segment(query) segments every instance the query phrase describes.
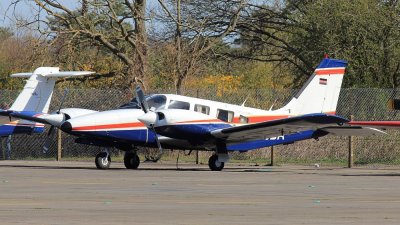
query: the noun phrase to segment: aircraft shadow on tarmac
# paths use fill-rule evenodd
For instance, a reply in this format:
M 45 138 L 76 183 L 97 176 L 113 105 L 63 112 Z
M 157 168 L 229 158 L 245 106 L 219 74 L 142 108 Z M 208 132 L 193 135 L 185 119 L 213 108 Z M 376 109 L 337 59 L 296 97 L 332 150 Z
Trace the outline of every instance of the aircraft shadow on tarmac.
M 154 168 L 139 168 L 135 170 L 127 170 L 126 168 L 119 167 L 115 168 L 110 168 L 103 171 L 123 171 L 161 171 L 187 171 L 200 172 L 219 173 L 223 172 L 224 173 L 274 173 L 272 174 L 281 173 L 295 173 L 299 175 L 306 174 L 311 174 L 307 173 L 296 172 L 292 170 L 286 170 L 283 168 L 259 168 L 237 167 L 229 167 L 222 171 L 210 171 L 209 168 L 203 167 L 205 168 L 184 168 L 168 167 L 162 168 L 158 167 Z M 38 169 L 42 169 L 49 170 L 47 169 L 70 170 L 100 170 L 94 167 L 76 166 L 69 166 L 39 165 L 0 165 L 0 168 L 23 168 Z M 393 177 L 400 176 L 400 172 L 397 173 L 397 169 L 396 172 L 373 173 L 353 174 L 331 174 L 329 175 L 348 177 Z M 316 170 L 314 169 L 298 169 L 301 170 Z M 319 174 L 316 172 L 312 174 Z
M 168 167 L 162 168 L 158 167 L 154 168 L 139 168 L 135 170 L 129 170 L 125 168 L 120 167 L 114 168 L 110 168 L 104 171 L 110 170 L 111 171 L 119 170 L 130 171 L 188 171 L 205 172 L 216 173 L 220 172 L 249 173 L 275 173 L 290 172 L 283 170 L 278 170 L 267 168 L 259 168 L 255 169 L 246 167 L 231 167 L 227 168 L 222 171 L 210 171 L 210 169 L 205 167 L 203 168 L 188 168 L 186 164 L 185 168 Z M 22 168 L 41 169 L 45 169 L 72 170 L 100 170 L 94 167 L 78 166 L 69 166 L 39 165 L 0 165 L 0 168 Z

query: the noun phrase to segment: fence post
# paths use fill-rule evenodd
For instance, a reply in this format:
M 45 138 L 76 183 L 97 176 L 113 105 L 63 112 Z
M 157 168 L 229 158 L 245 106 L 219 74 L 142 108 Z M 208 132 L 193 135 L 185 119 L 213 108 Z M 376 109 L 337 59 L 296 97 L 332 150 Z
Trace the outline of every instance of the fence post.
M 275 147 L 271 146 L 271 156 L 270 154 L 271 161 L 270 162 L 270 166 L 274 166 L 274 148 Z
M 353 136 L 349 136 L 348 151 L 348 168 L 352 168 L 354 164 L 354 138 Z M 351 122 L 352 121 L 354 120 L 354 116 L 352 114 L 350 117 Z
M 59 161 L 61 160 L 62 154 L 62 131 L 59 129 L 57 129 L 58 144 L 57 149 L 57 156 L 56 160 Z
M 196 150 L 196 165 L 200 164 L 199 163 L 199 152 L 200 151 Z M 197 89 L 196 92 L 196 97 L 199 98 L 199 89 Z

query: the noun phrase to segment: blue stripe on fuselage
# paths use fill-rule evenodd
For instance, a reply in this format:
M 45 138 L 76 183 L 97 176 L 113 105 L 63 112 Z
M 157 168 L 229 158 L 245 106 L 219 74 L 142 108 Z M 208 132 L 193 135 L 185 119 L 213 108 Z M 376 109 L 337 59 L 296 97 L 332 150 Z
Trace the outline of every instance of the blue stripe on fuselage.
M 44 131 L 44 127 L 36 127 L 24 126 L 6 125 L 0 125 L 0 136 L 6 136 L 16 134 L 26 134 L 37 133 L 41 133 Z
M 130 130 L 114 130 L 100 131 L 96 130 L 90 131 L 74 131 L 68 132 L 71 134 L 79 137 L 80 136 L 86 136 L 108 140 L 116 141 L 122 141 L 131 142 L 132 144 L 143 145 L 141 146 L 146 145 L 146 140 L 148 144 L 151 144 L 156 143 L 155 140 L 155 133 L 146 129 L 134 129 Z

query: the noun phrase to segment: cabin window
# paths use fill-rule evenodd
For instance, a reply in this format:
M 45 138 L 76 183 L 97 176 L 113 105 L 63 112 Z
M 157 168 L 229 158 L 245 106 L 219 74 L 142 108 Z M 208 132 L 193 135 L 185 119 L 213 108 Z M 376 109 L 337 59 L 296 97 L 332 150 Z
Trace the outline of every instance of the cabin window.
M 242 123 L 246 123 L 247 125 L 248 121 L 248 117 L 246 117 L 242 115 L 240 115 L 239 122 Z
M 163 95 L 153 95 L 148 98 L 147 99 L 147 103 L 149 107 L 149 109 L 154 108 L 155 110 L 160 109 L 164 109 L 166 104 L 166 97 Z
M 194 109 L 197 113 L 198 112 L 208 115 L 210 114 L 210 108 L 211 107 L 202 105 L 196 104 L 195 105 Z
M 217 118 L 224 121 L 228 122 L 232 122 L 234 117 L 234 112 L 220 109 L 218 109 L 217 114 Z
M 190 108 L 190 103 L 181 101 L 173 100 L 171 100 L 168 107 L 170 109 L 178 109 L 189 110 Z

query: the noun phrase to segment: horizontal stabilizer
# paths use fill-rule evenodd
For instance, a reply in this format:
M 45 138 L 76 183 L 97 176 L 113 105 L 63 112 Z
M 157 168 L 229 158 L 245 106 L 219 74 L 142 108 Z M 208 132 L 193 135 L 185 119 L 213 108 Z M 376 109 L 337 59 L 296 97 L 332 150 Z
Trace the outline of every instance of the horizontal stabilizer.
M 55 78 L 62 77 L 81 76 L 93 74 L 96 72 L 88 71 L 60 71 L 62 72 L 50 73 L 46 73 L 36 74 L 45 77 L 50 77 Z M 16 74 L 12 74 L 11 77 L 22 77 L 27 78 L 33 75 L 35 73 L 14 73 Z
M 327 127 L 319 129 L 319 130 L 324 131 L 332 135 L 339 136 L 369 136 L 382 135 L 387 134 L 387 133 L 378 129 L 370 127 L 352 126 L 339 126 L 335 127 Z

